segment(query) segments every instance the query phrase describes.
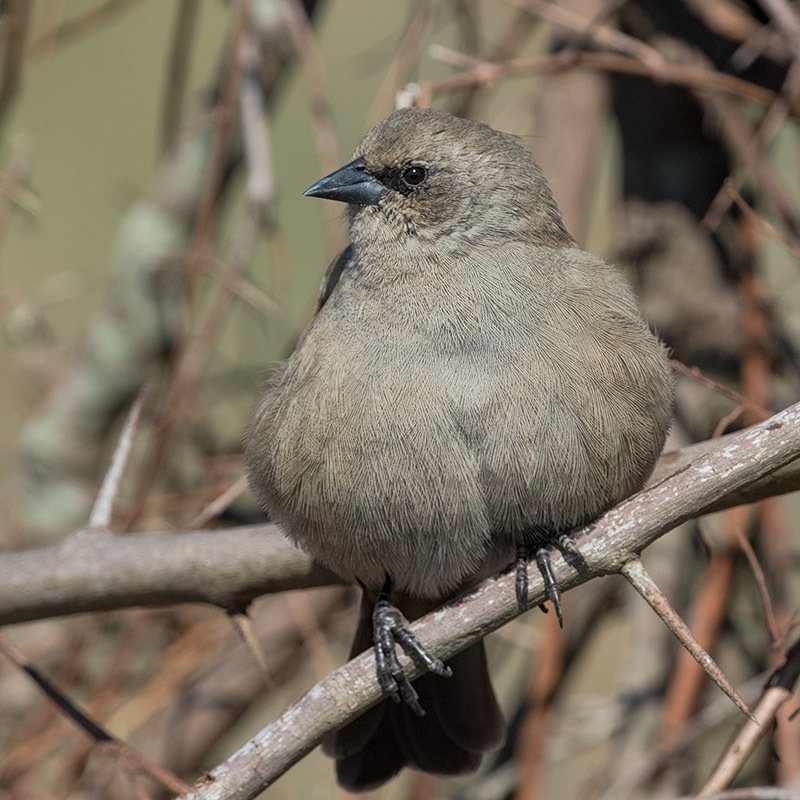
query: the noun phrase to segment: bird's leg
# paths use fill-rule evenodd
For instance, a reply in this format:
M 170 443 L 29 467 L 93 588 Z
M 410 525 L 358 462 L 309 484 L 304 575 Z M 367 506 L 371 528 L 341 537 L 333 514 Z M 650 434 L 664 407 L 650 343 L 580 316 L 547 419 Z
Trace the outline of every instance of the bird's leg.
M 515 566 L 515 583 L 517 604 L 520 611 L 526 610 L 528 601 L 528 563 L 530 559 L 531 551 L 530 547 L 525 544 L 517 545 L 517 552 Z M 543 603 L 538 606 L 543 613 L 547 613 L 547 608 Z M 537 549 L 537 564 L 539 551 Z M 547 584 L 547 579 L 545 576 L 545 581 Z
M 525 610 L 527 606 L 528 598 L 528 563 L 530 556 L 530 549 L 526 544 L 517 545 L 515 567 L 515 584 L 517 604 L 520 611 Z
M 397 655 L 396 644 L 418 665 L 433 673 L 445 677 L 451 677 L 452 670 L 440 660 L 429 654 L 408 627 L 408 619 L 391 603 L 392 581 L 388 576 L 376 601 L 373 612 L 373 632 L 377 679 L 382 689 L 391 696 L 395 702 L 405 701 L 417 716 L 424 716 L 425 712 L 419 703 L 418 695 L 406 675 Z

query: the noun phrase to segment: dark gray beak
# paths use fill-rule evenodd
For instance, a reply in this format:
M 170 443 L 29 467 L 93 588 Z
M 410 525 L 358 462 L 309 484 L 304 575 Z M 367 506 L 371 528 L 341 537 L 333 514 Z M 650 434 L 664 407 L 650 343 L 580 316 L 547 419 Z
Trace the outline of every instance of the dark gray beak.
M 305 196 L 324 198 L 361 205 L 376 205 L 385 187 L 378 179 L 366 172 L 364 158 L 359 157 L 319 180 L 304 192 Z

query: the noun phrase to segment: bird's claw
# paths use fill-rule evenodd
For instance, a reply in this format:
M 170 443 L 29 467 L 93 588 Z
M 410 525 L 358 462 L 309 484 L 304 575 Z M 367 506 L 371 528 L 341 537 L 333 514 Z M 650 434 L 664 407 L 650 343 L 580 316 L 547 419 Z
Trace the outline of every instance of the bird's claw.
M 544 581 L 546 594 L 554 608 L 560 627 L 563 627 L 563 618 L 561 602 L 561 588 L 553 573 L 549 550 L 545 547 L 540 547 L 534 553 L 538 569 Z M 526 545 L 519 545 L 517 549 L 515 586 L 518 608 L 522 611 L 527 608 L 528 600 L 528 562 L 530 558 L 530 548 Z M 570 563 L 585 564 L 584 560 L 572 536 L 566 533 L 558 536 L 555 542 L 556 546 Z M 540 604 L 540 608 L 546 612 L 546 607 Z
M 375 605 L 373 616 L 374 648 L 377 678 L 382 690 L 390 695 L 395 702 L 405 702 L 417 716 L 423 717 L 425 713 L 419 702 L 419 698 L 398 658 L 396 644 L 419 666 L 442 677 L 451 677 L 452 670 L 439 659 L 431 655 L 409 629 L 407 620 L 399 610 L 389 602 L 388 597 L 382 593 Z
M 521 545 L 517 547 L 515 567 L 515 587 L 518 610 L 522 611 L 527 608 L 528 598 L 528 572 L 529 550 L 527 546 Z
M 561 589 L 552 571 L 552 568 L 549 551 L 545 548 L 539 548 L 535 554 L 536 562 L 545 584 L 545 588 L 548 598 L 553 606 L 559 623 L 559 627 L 563 628 L 563 620 L 561 602 Z
M 563 554 L 568 555 L 583 562 L 584 560 L 572 535 L 568 533 L 560 534 L 556 541 L 556 546 Z

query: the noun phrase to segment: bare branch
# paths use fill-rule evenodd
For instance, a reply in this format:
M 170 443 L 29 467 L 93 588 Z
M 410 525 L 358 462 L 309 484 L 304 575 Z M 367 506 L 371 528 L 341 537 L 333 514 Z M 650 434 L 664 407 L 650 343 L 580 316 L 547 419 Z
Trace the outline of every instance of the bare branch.
M 63 693 L 18 650 L 8 641 L 0 636 L 0 652 L 8 658 L 21 670 L 26 673 L 45 695 L 55 704 L 59 711 L 74 723 L 98 745 L 111 749 L 117 757 L 125 761 L 131 768 L 131 772 L 141 772 L 150 776 L 173 792 L 189 792 L 189 787 L 168 770 L 164 769 L 124 742 L 115 737 L 92 718 L 73 701 Z
M 110 23 L 138 2 L 138 0 L 105 0 L 84 13 L 67 19 L 53 28 L 46 31 L 31 42 L 26 49 L 26 58 L 33 59 L 48 55 L 58 47 L 76 42 L 83 37 L 99 30 Z M 29 5 L 27 2 L 20 5 Z
M 771 417 L 771 412 L 755 403 L 739 392 L 707 377 L 696 367 L 690 367 L 675 359 L 670 359 L 670 365 L 675 371 L 687 376 L 736 403 L 740 406 L 752 412 L 762 420 Z
M 700 66 L 677 63 L 669 63 L 659 66 L 613 52 L 584 51 L 576 53 L 560 53 L 529 58 L 519 58 L 500 63 L 480 62 L 449 78 L 436 82 L 420 83 L 417 90 L 418 104 L 424 106 L 430 105 L 430 98 L 477 86 L 488 86 L 506 78 L 529 76 L 539 74 L 556 74 L 568 69 L 585 68 L 625 74 L 639 75 L 669 84 L 681 85 L 691 89 L 707 91 L 717 91 L 722 94 L 750 100 L 768 108 L 778 97 L 773 91 L 726 73 Z
M 667 65 L 666 59 L 660 52 L 646 43 L 622 32 L 616 28 L 599 22 L 569 8 L 544 0 L 509 0 L 511 5 L 519 9 L 523 9 L 548 21 L 557 27 L 562 28 L 578 35 L 579 40 L 585 38 L 595 46 L 615 51 L 635 58 L 658 69 Z
M 763 694 L 753 712 L 753 719 L 746 721 L 739 732 L 727 748 L 711 776 L 697 796 L 706 797 L 728 787 L 764 734 L 768 732 L 779 708 L 793 695 L 795 686 L 800 675 L 800 642 L 796 642 L 787 652 L 785 664 L 773 673 Z
M 211 603 L 229 610 L 239 610 L 256 597 L 265 593 L 337 583 L 337 577 L 313 565 L 308 557 L 286 539 L 276 524 L 190 532 L 136 533 L 114 538 L 86 530 L 56 545 L 0 555 L 0 626 L 83 612 L 190 602 Z M 685 519 L 800 489 L 800 459 L 778 471 L 779 466 L 800 457 L 800 450 L 776 465 L 764 460 L 751 483 L 732 486 L 723 473 L 716 475 L 714 490 L 701 502 L 695 496 L 686 497 Z M 670 476 L 692 468 L 705 458 L 713 475 L 715 461 L 740 448 L 766 426 L 781 424 L 776 416 L 760 426 L 665 453 L 659 461 L 649 484 L 656 487 Z M 641 539 L 634 530 L 629 541 L 633 551 L 640 551 L 656 537 Z M 610 542 L 608 547 L 621 547 L 619 543 Z M 636 497 L 647 497 L 647 490 Z
M 706 800 L 798 800 L 798 796 L 797 792 L 791 789 L 787 789 L 771 787 L 749 787 L 729 790 L 701 796 Z
M 553 554 L 554 575 L 565 590 L 596 576 L 617 572 L 641 550 L 681 522 L 696 515 L 723 493 L 735 491 L 800 456 L 800 404 L 796 404 L 761 424 L 717 441 L 717 447 L 615 507 L 577 535 L 577 541 L 587 566 L 579 572 L 569 567 L 560 555 Z M 183 800 L 251 800 L 318 744 L 322 737 L 353 719 L 380 699 L 381 690 L 374 678 L 374 659 L 368 651 L 329 675 L 204 779 L 195 791 L 183 796 Z M 508 573 L 484 582 L 474 591 L 414 623 L 411 628 L 431 653 L 445 660 L 518 615 L 514 586 L 515 575 Z M 531 576 L 530 606 L 538 605 L 546 599 L 541 576 Z M 406 659 L 405 667 L 412 678 L 421 672 Z
M 795 8 L 784 0 L 760 0 L 760 4 L 770 14 L 777 26 L 783 33 L 787 45 L 793 52 L 795 59 L 800 59 L 800 19 Z
M 187 76 L 199 17 L 200 7 L 194 0 L 179 0 L 171 42 L 161 117 L 161 148 L 165 153 L 174 143 L 181 124 L 183 100 L 186 92 Z
M 622 566 L 620 572 L 653 609 L 675 635 L 684 647 L 714 682 L 739 708 L 742 712 L 749 715 L 750 712 L 745 702 L 710 655 L 704 649 L 649 575 L 638 558 L 633 558 Z
M 287 29 L 302 69 L 308 100 L 317 156 L 322 174 L 328 174 L 339 166 L 337 139 L 335 133 L 332 110 L 325 78 L 325 70 L 307 14 L 299 0 L 283 0 L 282 7 Z M 341 246 L 341 234 L 337 224 L 338 214 L 326 204 L 324 208 L 326 250 L 331 257 Z
M 3 11 L 4 20 L 3 43 L 4 49 L 2 69 L 0 73 L 0 123 L 5 120 L 13 100 L 17 94 L 22 76 L 25 42 L 31 11 L 31 3 L 18 0 L 7 4 Z
M 85 530 L 60 544 L 0 556 L 0 625 L 89 611 L 98 611 L 137 606 L 157 606 L 186 602 L 212 603 L 231 611 L 241 610 L 254 598 L 265 593 L 338 582 L 333 575 L 313 566 L 307 556 L 289 543 L 275 525 L 265 525 L 225 530 L 186 533 L 138 534 L 110 537 L 106 534 Z
M 246 476 L 240 476 L 236 481 L 198 513 L 189 523 L 189 528 L 199 528 L 209 524 L 214 519 L 226 509 L 237 499 L 247 491 L 247 480 Z

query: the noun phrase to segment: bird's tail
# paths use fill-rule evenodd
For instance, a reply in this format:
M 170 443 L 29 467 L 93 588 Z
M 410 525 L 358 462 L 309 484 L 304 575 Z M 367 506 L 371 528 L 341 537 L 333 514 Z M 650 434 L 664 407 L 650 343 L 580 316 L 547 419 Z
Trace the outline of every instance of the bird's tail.
M 501 747 L 505 737 L 505 725 L 490 682 L 483 643 L 479 642 L 449 660 L 453 675 L 449 679 L 426 673 L 413 683 L 426 716 L 419 717 L 405 704 L 386 699 L 346 726 L 328 737 L 323 743 L 324 752 L 336 759 L 337 780 L 348 791 L 365 791 L 381 785 L 406 765 L 427 772 L 443 775 L 453 775 L 471 772 L 479 766 L 483 754 Z M 360 622 L 350 657 L 372 646 L 372 598 L 365 592 L 362 600 Z M 431 609 L 414 608 L 414 618 Z

